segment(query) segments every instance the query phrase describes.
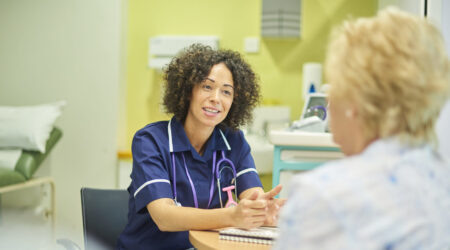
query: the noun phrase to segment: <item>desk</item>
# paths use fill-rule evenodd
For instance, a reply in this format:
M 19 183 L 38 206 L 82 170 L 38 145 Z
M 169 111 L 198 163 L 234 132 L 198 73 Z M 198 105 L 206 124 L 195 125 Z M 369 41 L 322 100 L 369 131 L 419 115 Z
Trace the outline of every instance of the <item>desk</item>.
M 240 249 L 253 250 L 267 250 L 271 249 L 271 245 L 257 244 L 240 242 L 224 240 L 219 240 L 219 233 L 216 231 L 200 231 L 190 230 L 189 233 L 189 239 L 192 245 L 196 248 L 200 250 L 211 250 L 215 249 L 226 250 L 236 250 Z
M 299 131 L 277 130 L 272 130 L 269 134 L 269 141 L 274 144 L 273 172 L 272 183 L 273 188 L 280 183 L 280 172 L 290 170 L 299 171 L 310 170 L 322 164 L 327 161 L 338 159 L 343 157 L 339 147 L 333 142 L 331 133 L 316 133 Z

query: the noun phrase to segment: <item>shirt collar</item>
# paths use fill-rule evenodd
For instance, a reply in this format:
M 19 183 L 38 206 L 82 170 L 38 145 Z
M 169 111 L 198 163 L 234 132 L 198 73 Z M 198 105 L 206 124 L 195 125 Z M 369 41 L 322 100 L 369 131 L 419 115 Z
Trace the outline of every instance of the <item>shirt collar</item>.
M 378 139 L 373 142 L 366 147 L 362 154 L 367 155 L 365 156 L 372 155 L 377 155 L 381 152 L 383 152 L 388 155 L 391 154 L 402 154 L 413 148 L 424 148 L 424 149 L 432 151 L 432 150 L 431 146 L 426 143 L 423 144 L 418 146 L 411 146 L 406 144 L 402 142 L 401 138 L 397 136 L 392 136 L 390 137 Z
M 186 151 L 195 150 L 188 139 L 184 129 L 183 124 L 174 117 L 173 116 L 170 123 L 172 138 L 173 148 L 173 152 L 182 152 Z M 206 141 L 206 146 L 204 155 L 205 159 L 210 157 L 206 157 L 213 152 L 219 150 L 232 150 L 228 148 L 228 142 L 225 136 L 229 133 L 229 129 L 223 131 L 223 138 L 219 128 L 216 126 L 211 136 L 207 142 Z

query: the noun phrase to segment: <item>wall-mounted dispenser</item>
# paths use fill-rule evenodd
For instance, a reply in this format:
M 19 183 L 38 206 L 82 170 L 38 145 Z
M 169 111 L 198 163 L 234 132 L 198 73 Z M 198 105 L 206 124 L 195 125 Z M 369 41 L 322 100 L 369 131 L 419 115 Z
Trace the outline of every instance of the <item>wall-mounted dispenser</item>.
M 194 43 L 199 43 L 210 46 L 214 49 L 218 49 L 219 45 L 219 38 L 216 36 L 189 36 L 169 35 L 164 36 L 159 36 L 153 37 L 149 39 L 149 50 L 148 67 L 155 69 L 160 70 L 169 63 L 173 56 L 174 56 L 183 49 Z
M 309 62 L 304 64 L 303 65 L 303 79 L 302 83 L 303 87 L 303 98 L 307 98 L 306 97 L 307 94 L 312 93 L 319 92 L 322 82 L 322 64 L 314 62 Z

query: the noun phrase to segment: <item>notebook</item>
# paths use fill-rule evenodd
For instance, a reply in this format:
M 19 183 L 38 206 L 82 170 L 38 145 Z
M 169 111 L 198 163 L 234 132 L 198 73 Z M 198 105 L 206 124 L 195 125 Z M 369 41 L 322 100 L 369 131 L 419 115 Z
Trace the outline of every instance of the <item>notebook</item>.
M 246 230 L 248 229 L 232 228 L 227 228 L 219 230 L 219 240 L 226 240 L 244 242 L 250 243 L 265 244 L 271 245 L 278 238 L 279 232 L 279 227 L 260 227 L 252 229 Z

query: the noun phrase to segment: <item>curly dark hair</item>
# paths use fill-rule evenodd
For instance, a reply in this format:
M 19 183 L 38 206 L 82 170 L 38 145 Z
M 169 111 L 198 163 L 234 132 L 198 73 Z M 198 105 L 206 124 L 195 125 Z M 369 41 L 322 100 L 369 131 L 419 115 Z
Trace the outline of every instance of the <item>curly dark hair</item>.
M 200 44 L 193 44 L 174 57 L 166 69 L 164 69 L 163 77 L 165 82 L 165 88 L 163 100 L 163 104 L 166 112 L 174 115 L 180 121 L 184 123 L 187 115 L 190 103 L 190 98 L 195 84 L 200 84 L 209 74 L 212 67 L 217 64 L 224 63 L 232 74 L 234 85 L 234 95 L 232 105 L 227 116 L 219 125 L 221 127 L 227 127 L 236 130 L 241 126 L 246 124 L 252 120 L 252 111 L 260 101 L 260 88 L 255 74 L 249 65 L 244 61 L 239 53 L 231 50 L 213 50 L 211 47 Z

